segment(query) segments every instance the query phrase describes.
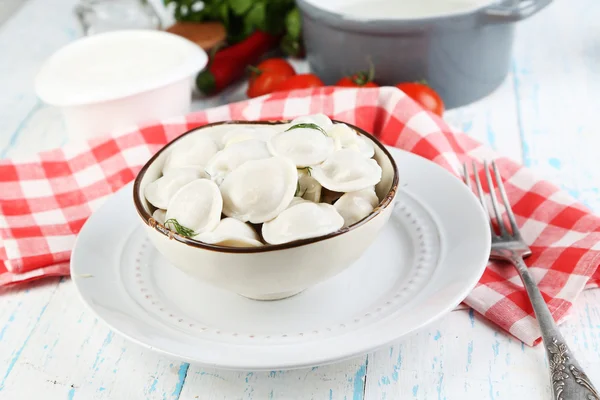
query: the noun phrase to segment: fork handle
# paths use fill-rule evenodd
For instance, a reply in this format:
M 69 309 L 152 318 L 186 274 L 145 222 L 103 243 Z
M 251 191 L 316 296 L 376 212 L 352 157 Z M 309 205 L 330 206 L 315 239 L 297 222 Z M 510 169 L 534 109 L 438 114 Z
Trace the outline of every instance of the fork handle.
M 515 265 L 526 289 L 540 327 L 542 336 L 549 361 L 550 373 L 552 383 L 553 399 L 558 400 L 600 400 L 600 395 L 573 356 L 558 328 L 537 285 L 530 274 L 525 263 L 520 255 L 512 253 L 509 260 Z

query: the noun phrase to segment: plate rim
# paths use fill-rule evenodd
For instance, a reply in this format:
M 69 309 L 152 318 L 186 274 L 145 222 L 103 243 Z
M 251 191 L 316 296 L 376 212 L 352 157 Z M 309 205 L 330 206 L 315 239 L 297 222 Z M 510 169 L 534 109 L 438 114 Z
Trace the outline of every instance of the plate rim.
M 438 308 L 431 316 L 424 318 L 404 332 L 379 336 L 380 340 L 375 343 L 367 341 L 354 341 L 355 346 L 351 350 L 338 351 L 336 355 L 321 356 L 317 351 L 310 360 L 300 362 L 288 361 L 275 364 L 267 362 L 268 358 L 256 358 L 254 363 L 240 362 L 234 357 L 223 357 L 224 362 L 216 362 L 202 361 L 195 357 L 190 357 L 172 350 L 164 349 L 128 333 L 106 320 L 93 306 L 87 299 L 82 289 L 82 277 L 77 274 L 76 257 L 81 235 L 77 236 L 74 246 L 70 264 L 70 273 L 79 298 L 92 313 L 112 330 L 129 340 L 148 349 L 186 362 L 209 367 L 214 367 L 226 370 L 241 370 L 264 371 L 276 369 L 296 369 L 339 362 L 368 353 L 395 342 L 405 335 L 416 332 L 446 315 L 462 302 L 473 289 L 485 271 L 491 246 L 491 235 L 488 218 L 475 195 L 461 182 L 457 180 L 456 188 L 470 195 L 471 201 L 478 207 L 473 207 L 473 218 L 479 219 L 487 246 L 479 252 L 478 261 L 472 264 L 479 264 L 479 268 L 475 269 L 470 280 L 465 281 L 461 288 L 451 297 L 454 301 L 448 301 L 446 305 Z M 311 342 L 299 344 L 277 345 L 278 349 L 287 348 L 313 346 L 323 346 L 329 343 L 339 341 L 348 335 L 362 335 L 375 327 L 388 325 L 395 319 L 390 316 L 369 325 L 348 333 Z M 442 167 L 423 157 L 394 147 L 387 146 L 399 165 L 398 157 L 408 157 L 417 158 L 435 168 L 444 175 L 446 180 L 458 178 Z M 248 348 L 253 347 L 263 351 L 270 346 L 256 346 L 218 343 L 219 346 L 240 348 Z M 120 191 L 132 189 L 132 181 L 111 196 L 116 196 Z M 446 256 L 442 255 L 439 265 L 443 265 Z M 88 223 L 89 218 L 82 228 L 82 232 Z M 105 202 L 96 212 L 105 207 Z M 167 325 L 164 325 L 167 329 L 173 329 Z M 400 189 L 404 190 L 401 182 Z M 413 193 L 408 189 L 409 194 Z

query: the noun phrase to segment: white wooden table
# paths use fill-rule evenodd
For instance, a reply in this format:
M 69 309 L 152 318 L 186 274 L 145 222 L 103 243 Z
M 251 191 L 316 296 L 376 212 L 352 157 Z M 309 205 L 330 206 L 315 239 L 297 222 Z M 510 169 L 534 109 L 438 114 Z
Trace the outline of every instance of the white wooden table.
M 543 348 L 528 348 L 467 310 L 455 311 L 420 332 L 401 339 L 393 346 L 343 363 L 295 371 L 273 371 L 269 373 L 231 372 L 200 368 L 156 354 L 120 338 L 83 307 L 69 279 L 50 279 L 26 287 L 0 291 L 0 400 L 59 399 L 401 399 L 525 399 L 550 399 L 550 387 Z M 600 141 L 600 33 L 597 22 L 600 6 L 597 0 L 556 1 L 545 12 L 519 25 L 511 72 L 503 85 L 491 96 L 472 105 L 448 112 L 446 118 L 469 134 L 533 168 L 558 183 L 595 210 L 600 211 L 598 152 Z M 37 101 L 32 88 L 35 72 L 47 55 L 80 35 L 71 12 L 74 0 L 28 0 L 0 25 L 0 157 L 9 157 L 60 145 L 66 140 L 58 113 Z M 600 291 L 593 290 L 582 293 L 562 331 L 591 378 L 600 386 Z M 239 91 L 229 91 L 211 103 L 240 99 Z M 207 102 L 196 102 L 195 108 L 207 107 Z

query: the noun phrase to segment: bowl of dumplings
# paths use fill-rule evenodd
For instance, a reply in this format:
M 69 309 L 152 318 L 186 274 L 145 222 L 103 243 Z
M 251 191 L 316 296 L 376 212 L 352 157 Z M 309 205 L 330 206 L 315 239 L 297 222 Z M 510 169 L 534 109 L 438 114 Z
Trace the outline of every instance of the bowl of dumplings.
M 142 168 L 134 182 L 134 203 L 151 242 L 170 263 L 202 282 L 257 300 L 275 300 L 290 297 L 343 271 L 363 254 L 389 219 L 398 187 L 398 171 L 392 156 L 375 137 L 350 124 L 331 120 L 322 113 L 297 118 L 291 121 L 261 122 L 231 121 L 207 125 L 187 132 L 165 146 Z

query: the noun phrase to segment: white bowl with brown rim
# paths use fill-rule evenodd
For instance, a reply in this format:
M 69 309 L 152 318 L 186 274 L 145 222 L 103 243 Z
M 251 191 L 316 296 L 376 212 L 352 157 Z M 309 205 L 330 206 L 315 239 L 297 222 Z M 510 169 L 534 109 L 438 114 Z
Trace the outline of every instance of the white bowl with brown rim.
M 345 270 L 364 253 L 390 218 L 398 187 L 398 171 L 393 158 L 386 148 L 372 135 L 352 125 L 346 124 L 374 143 L 375 153 L 374 158 L 382 168 L 382 179 L 376 186 L 376 193 L 381 203 L 368 216 L 352 225 L 326 235 L 281 244 L 242 248 L 208 244 L 179 235 L 167 229 L 152 218 L 153 207 L 144 197 L 144 187 L 160 177 L 163 164 L 172 145 L 176 142 L 189 140 L 194 135 L 208 134 L 217 139 L 233 126 L 263 124 L 284 130 L 289 126 L 288 121 L 262 122 L 230 121 L 203 126 L 185 133 L 165 146 L 149 160 L 136 177 L 133 192 L 135 206 L 150 240 L 162 255 L 175 266 L 194 278 L 252 299 L 263 300 L 275 300 L 292 296 Z

